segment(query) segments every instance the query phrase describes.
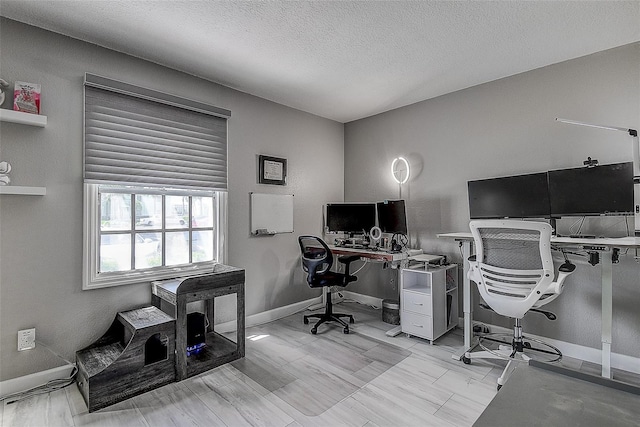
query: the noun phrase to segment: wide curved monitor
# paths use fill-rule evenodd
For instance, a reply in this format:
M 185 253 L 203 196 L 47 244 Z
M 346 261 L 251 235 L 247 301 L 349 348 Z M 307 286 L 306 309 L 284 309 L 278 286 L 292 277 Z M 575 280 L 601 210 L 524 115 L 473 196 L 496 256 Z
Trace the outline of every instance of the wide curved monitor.
M 468 191 L 470 218 L 475 219 L 520 218 L 548 218 L 550 214 L 550 203 L 546 172 L 480 180 L 468 181 Z
M 632 215 L 634 209 L 633 166 L 631 162 L 584 167 L 548 171 L 551 212 L 552 217 L 571 216 L 620 215 Z

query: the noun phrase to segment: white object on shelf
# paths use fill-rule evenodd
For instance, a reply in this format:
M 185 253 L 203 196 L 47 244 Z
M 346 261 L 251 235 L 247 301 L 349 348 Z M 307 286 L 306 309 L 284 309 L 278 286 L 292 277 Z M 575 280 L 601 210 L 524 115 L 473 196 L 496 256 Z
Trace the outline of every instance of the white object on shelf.
M 400 278 L 401 292 L 401 324 L 402 332 L 422 338 L 433 341 L 456 326 L 458 322 L 458 288 L 457 265 L 452 264 L 447 266 L 430 267 L 421 270 L 415 269 L 402 269 Z
M 47 123 L 47 116 L 5 109 L 0 109 L 0 121 L 29 125 L 41 127 L 45 127 Z
M 12 169 L 11 165 L 7 162 L 5 161 L 1 161 L 0 164 L 0 186 L 8 185 L 10 182 L 10 177 L 8 176 Z
M 47 188 L 43 187 L 15 186 L 8 185 L 4 186 L 0 186 L 0 194 L 19 195 L 31 195 L 42 196 L 46 195 L 46 189 Z
M 47 123 L 47 117 L 43 115 L 34 114 L 0 108 L 0 121 L 5 122 L 9 122 L 40 127 L 45 127 Z M 6 185 L 2 185 L 0 188 L 0 194 L 15 195 L 31 195 L 42 196 L 46 195 L 46 187 L 40 187 L 16 186 Z M 10 167 L 7 171 L 7 174 L 10 170 Z
M 422 253 L 422 251 L 420 248 L 420 252 L 416 254 L 409 253 L 409 260 L 412 261 L 426 263 L 434 263 L 439 262 L 443 259 L 443 255 L 434 255 Z

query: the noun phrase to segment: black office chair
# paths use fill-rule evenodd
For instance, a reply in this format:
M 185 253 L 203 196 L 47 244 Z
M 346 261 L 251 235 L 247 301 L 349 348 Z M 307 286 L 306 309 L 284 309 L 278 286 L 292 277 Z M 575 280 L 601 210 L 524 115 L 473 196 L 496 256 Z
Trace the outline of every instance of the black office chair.
M 320 238 L 313 236 L 299 236 L 299 243 L 302 254 L 302 268 L 307 274 L 307 283 L 312 288 L 323 287 L 340 286 L 345 287 L 349 283 L 357 280 L 357 277 L 349 274 L 350 263 L 358 259 L 358 255 L 350 256 L 338 257 L 338 261 L 345 265 L 345 274 L 330 271 L 333 264 L 333 256 L 327 244 Z M 352 315 L 333 312 L 331 293 L 330 287 L 326 292 L 327 300 L 324 314 L 304 315 L 304 324 L 309 324 L 309 318 L 319 318 L 317 322 L 311 329 L 311 334 L 316 334 L 318 326 L 325 322 L 332 321 L 338 322 L 344 327 L 343 332 L 349 334 L 349 325 L 340 318 L 348 317 L 350 323 L 354 324 L 354 319 Z

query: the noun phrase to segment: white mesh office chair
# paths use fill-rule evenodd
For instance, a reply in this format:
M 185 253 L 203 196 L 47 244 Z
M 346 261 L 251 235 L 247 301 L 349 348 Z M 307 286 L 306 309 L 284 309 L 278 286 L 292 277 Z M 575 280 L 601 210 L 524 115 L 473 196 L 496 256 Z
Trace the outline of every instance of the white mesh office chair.
M 528 361 L 533 354 L 545 354 L 549 362 L 561 360 L 562 354 L 557 348 L 538 340 L 526 337 L 522 334 L 521 319 L 529 310 L 544 314 L 551 320 L 555 320 L 555 315 L 538 308 L 556 299 L 562 292 L 564 281 L 575 269 L 575 265 L 571 264 L 565 257 L 565 263 L 559 267 L 558 276 L 555 279 L 550 240 L 552 229 L 548 223 L 512 220 L 475 220 L 470 222 L 477 255 L 470 257 L 469 279 L 476 283 L 481 296 L 490 309 L 501 315 L 507 316 L 515 319 L 515 324 L 510 343 L 500 339 L 500 335 L 504 338 L 507 334 L 487 334 L 479 339 L 479 345 L 484 351 L 464 353 L 463 362 L 469 364 L 473 358 L 507 359 L 508 363 L 498 381 L 498 390 L 504 384 L 515 367 L 513 363 L 517 361 Z M 489 347 L 489 342 L 503 343 L 497 350 Z M 546 348 L 534 348 L 530 342 L 536 342 Z

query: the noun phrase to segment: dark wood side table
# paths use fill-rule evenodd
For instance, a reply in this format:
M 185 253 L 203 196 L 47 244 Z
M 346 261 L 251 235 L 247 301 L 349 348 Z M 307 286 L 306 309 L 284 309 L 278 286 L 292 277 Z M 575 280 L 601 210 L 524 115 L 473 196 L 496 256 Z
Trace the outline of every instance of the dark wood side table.
M 245 270 L 221 264 L 217 264 L 211 273 L 193 277 L 158 281 L 152 282 L 152 304 L 169 314 L 174 316 L 176 320 L 176 380 L 179 381 L 245 356 Z M 205 314 L 209 322 L 206 331 L 206 346 L 199 353 L 187 356 L 187 303 L 204 300 Z M 237 327 L 236 342 L 214 331 L 214 299 L 219 296 L 235 294 L 237 298 Z

